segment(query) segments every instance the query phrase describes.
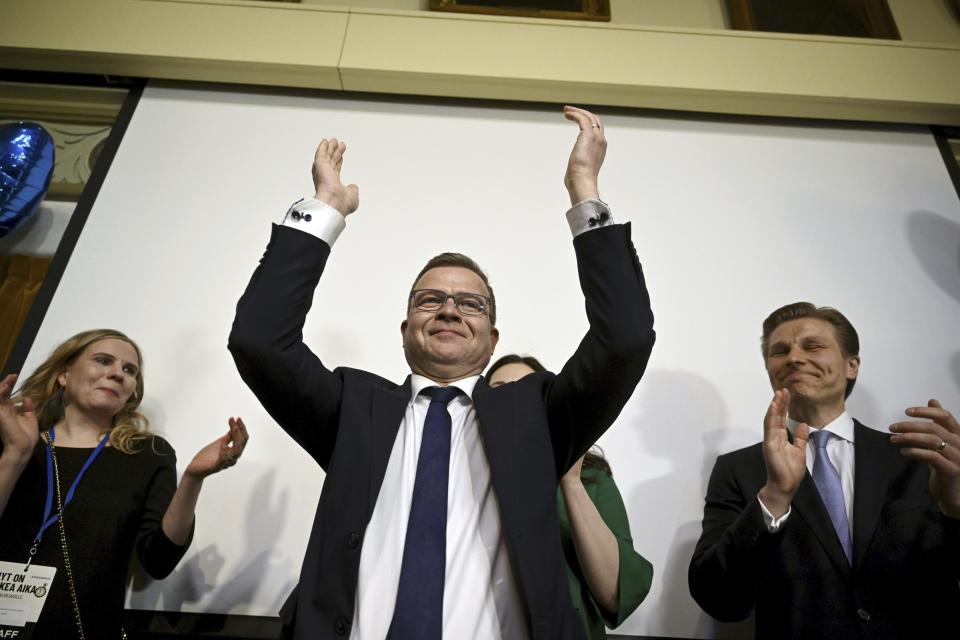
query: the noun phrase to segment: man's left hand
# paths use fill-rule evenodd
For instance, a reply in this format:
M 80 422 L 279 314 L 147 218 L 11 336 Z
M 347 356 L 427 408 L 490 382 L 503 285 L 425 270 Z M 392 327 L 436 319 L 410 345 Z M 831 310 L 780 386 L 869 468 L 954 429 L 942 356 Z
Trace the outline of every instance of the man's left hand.
M 898 422 L 890 426 L 891 442 L 901 448 L 901 453 L 911 459 L 929 464 L 930 470 L 930 491 L 943 513 L 948 517 L 960 519 L 960 422 L 936 400 L 931 398 L 926 407 L 912 407 L 905 410 L 908 417 L 922 419 Z
M 602 123 L 598 116 L 588 111 L 567 105 L 564 109 L 565 118 L 577 123 L 580 131 L 569 159 L 564 181 L 571 199 L 571 205 L 575 205 L 584 200 L 599 197 L 598 184 L 598 175 L 604 159 L 607 145 Z

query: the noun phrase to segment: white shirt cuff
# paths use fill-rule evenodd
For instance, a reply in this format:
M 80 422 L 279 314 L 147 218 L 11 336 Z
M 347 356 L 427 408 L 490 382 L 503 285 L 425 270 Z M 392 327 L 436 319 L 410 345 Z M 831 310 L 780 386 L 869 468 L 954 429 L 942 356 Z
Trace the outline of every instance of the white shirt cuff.
M 613 224 L 614 222 L 609 206 L 601 200 L 595 199 L 588 199 L 578 203 L 566 212 L 566 217 L 572 233 L 574 237 L 588 231 Z
M 345 227 L 345 217 L 338 211 L 326 203 L 313 198 L 309 198 L 300 200 L 292 205 L 285 216 L 282 225 L 294 228 L 311 234 L 324 241 L 332 248 L 335 242 Z
M 761 507 L 765 524 L 769 533 L 776 533 L 785 522 L 792 512 L 792 505 L 789 507 L 787 513 L 776 519 L 763 503 L 758 496 L 757 499 Z

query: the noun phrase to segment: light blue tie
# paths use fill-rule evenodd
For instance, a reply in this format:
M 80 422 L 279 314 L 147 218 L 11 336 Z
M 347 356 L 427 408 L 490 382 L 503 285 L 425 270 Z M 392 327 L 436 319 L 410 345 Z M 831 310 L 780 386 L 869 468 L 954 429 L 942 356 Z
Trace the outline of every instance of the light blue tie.
M 812 475 L 847 559 L 852 564 L 852 545 L 850 529 L 846 511 L 841 481 L 838 471 L 829 458 L 826 447 L 832 434 L 826 431 L 818 430 L 811 430 L 810 436 L 817 450 Z

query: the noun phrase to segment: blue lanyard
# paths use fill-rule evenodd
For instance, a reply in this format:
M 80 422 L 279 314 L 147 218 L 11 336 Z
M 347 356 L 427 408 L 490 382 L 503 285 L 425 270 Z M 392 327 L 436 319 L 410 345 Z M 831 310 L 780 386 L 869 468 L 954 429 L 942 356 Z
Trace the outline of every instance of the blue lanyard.
M 46 530 L 59 520 L 60 514 L 55 514 L 51 516 L 53 500 L 54 482 L 54 470 L 52 456 L 52 447 L 55 440 L 55 432 L 54 427 L 49 428 L 50 439 L 46 453 L 47 489 L 43 519 L 42 524 L 35 538 L 34 547 L 40 542 Z M 105 434 L 94 450 L 89 456 L 71 485 L 62 504 L 61 513 L 72 500 L 76 489 L 85 473 L 103 449 L 109 438 Z

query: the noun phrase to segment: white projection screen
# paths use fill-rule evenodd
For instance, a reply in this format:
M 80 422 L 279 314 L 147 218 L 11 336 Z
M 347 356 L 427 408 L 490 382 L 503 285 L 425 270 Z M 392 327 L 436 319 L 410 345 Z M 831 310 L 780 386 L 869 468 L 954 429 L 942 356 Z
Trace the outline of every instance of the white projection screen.
M 271 229 L 294 200 L 311 193 L 310 165 L 317 141 L 328 135 L 348 141 L 343 177 L 360 185 L 361 204 L 334 249 L 305 329 L 305 340 L 326 363 L 370 369 L 400 382 L 407 375 L 399 329 L 411 280 L 428 257 L 447 250 L 464 251 L 486 268 L 498 295 L 499 353 L 533 354 L 557 371 L 587 328 L 565 212 L 569 204 L 561 179 L 577 128 L 563 119 L 560 106 L 447 102 L 151 84 L 146 88 L 23 368 L 30 372 L 58 342 L 82 329 L 116 327 L 136 339 L 145 351 L 146 411 L 156 429 L 177 447 L 180 469 L 199 447 L 225 432 L 228 415 L 243 415 L 252 436 L 241 464 L 206 481 L 193 544 L 180 566 L 162 583 L 135 579 L 127 606 L 154 610 L 274 615 L 297 579 L 324 474 L 270 419 L 237 375 L 225 345 L 237 301 L 266 246 Z M 601 110 L 610 142 L 600 188 L 619 222 L 633 222 L 633 238 L 650 287 L 658 338 L 646 375 L 614 426 L 601 440 L 628 509 L 635 546 L 656 568 L 651 595 L 616 633 L 691 638 L 741 635 L 742 629 L 716 625 L 693 603 L 687 588 L 687 565 L 698 536 L 706 483 L 716 455 L 760 440 L 762 417 L 771 395 L 759 350 L 760 322 L 774 308 L 800 299 L 840 308 L 859 329 L 862 345 L 861 376 L 849 404 L 854 417 L 883 430 L 910 406 L 934 397 L 960 412 L 960 203 L 928 128 L 748 120 Z

